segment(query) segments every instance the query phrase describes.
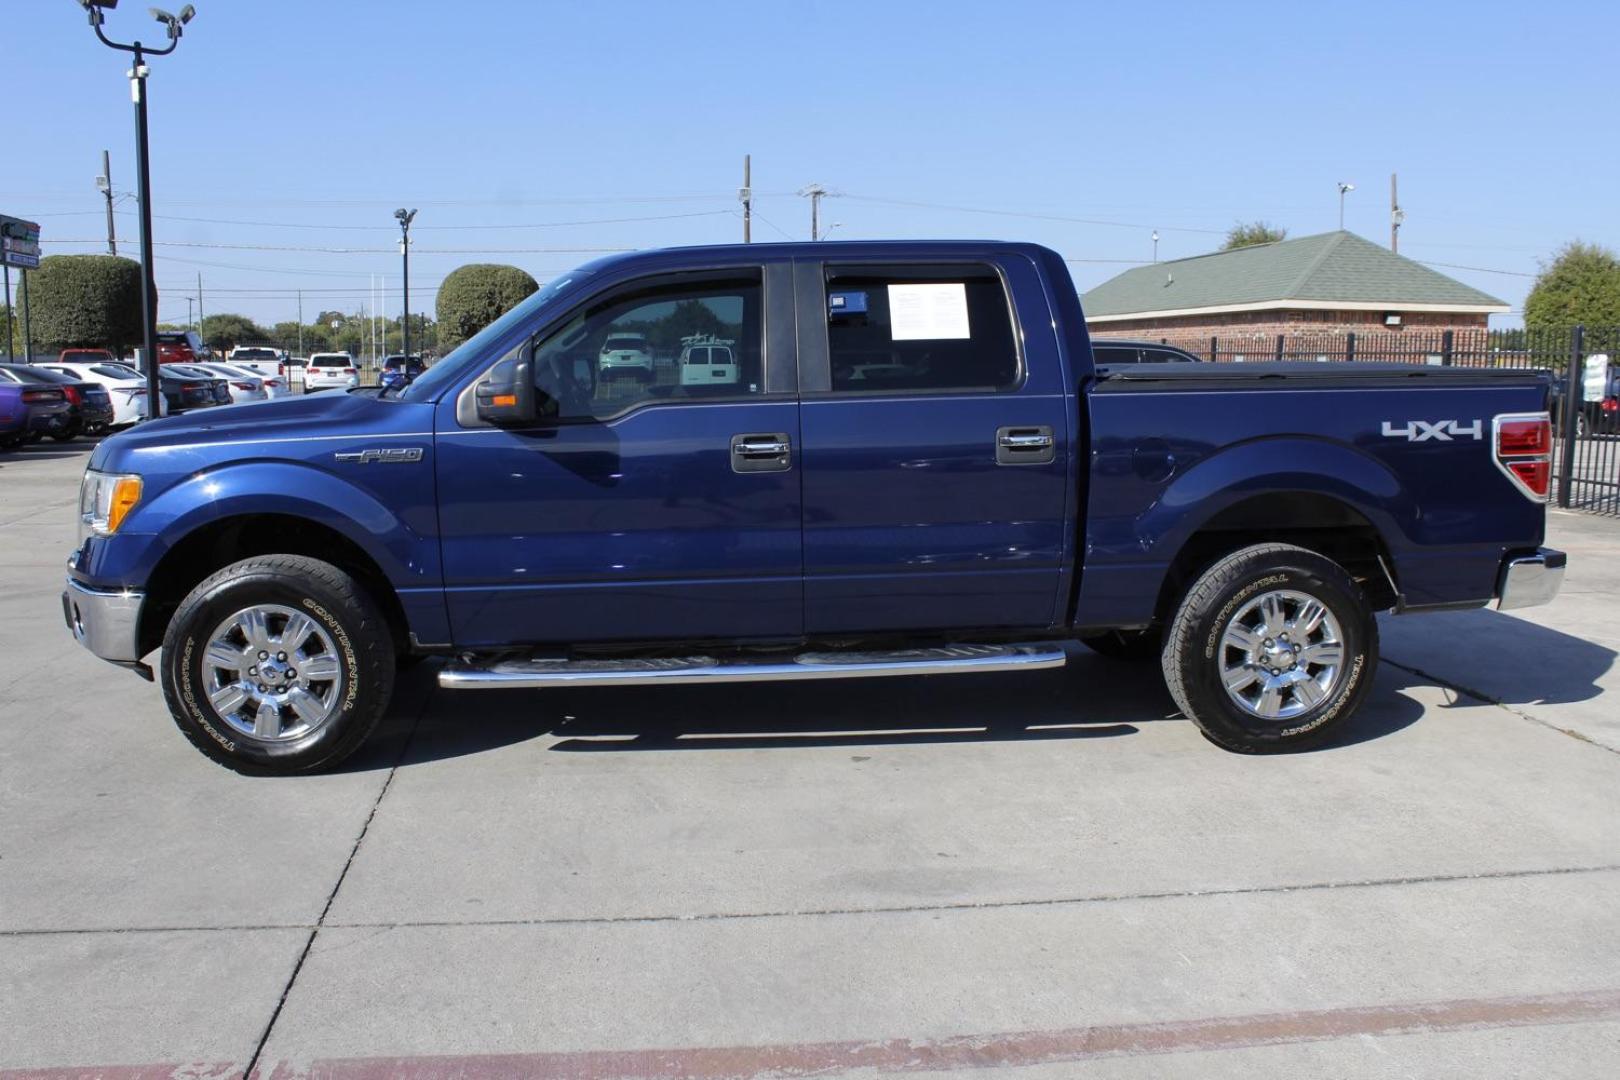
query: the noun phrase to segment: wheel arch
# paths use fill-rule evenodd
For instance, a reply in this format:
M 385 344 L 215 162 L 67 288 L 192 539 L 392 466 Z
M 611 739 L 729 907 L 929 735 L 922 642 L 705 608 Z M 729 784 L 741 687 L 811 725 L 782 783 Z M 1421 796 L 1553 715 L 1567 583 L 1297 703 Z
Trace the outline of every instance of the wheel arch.
M 276 512 L 235 514 L 206 521 L 184 535 L 160 559 L 148 578 L 138 631 L 138 646 L 142 655 L 160 647 L 166 627 L 182 600 L 198 583 L 225 566 L 245 558 L 273 554 L 301 555 L 331 563 L 355 578 L 386 617 L 398 651 L 403 651 L 409 644 L 409 622 L 398 595 L 378 562 L 356 541 L 330 525 L 294 514 Z
M 1154 620 L 1162 624 L 1171 614 L 1182 593 L 1205 569 L 1236 550 L 1258 543 L 1287 543 L 1311 550 L 1340 564 L 1360 585 L 1375 611 L 1394 607 L 1400 598 L 1395 561 L 1385 534 L 1364 509 L 1339 496 L 1306 490 L 1283 490 L 1248 495 L 1228 502 L 1202 520 L 1186 535 L 1166 569 L 1154 606 Z

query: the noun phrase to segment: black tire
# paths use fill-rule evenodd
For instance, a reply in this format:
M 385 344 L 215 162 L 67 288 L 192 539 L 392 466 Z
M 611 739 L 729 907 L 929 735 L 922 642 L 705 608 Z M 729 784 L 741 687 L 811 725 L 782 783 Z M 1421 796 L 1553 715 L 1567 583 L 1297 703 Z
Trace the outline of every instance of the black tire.
M 1142 662 L 1159 659 L 1162 653 L 1164 638 L 1162 631 L 1156 627 L 1145 630 L 1128 631 L 1116 630 L 1099 635 L 1081 637 L 1081 642 L 1093 651 L 1110 659 L 1129 662 Z
M 1161 659 L 1166 682 L 1174 701 L 1212 743 L 1238 753 L 1270 753 L 1303 750 L 1319 743 L 1355 712 L 1370 688 L 1379 655 L 1375 615 L 1358 585 L 1341 566 L 1320 554 L 1288 544 L 1263 544 L 1246 547 L 1220 560 L 1201 574 L 1184 596 L 1171 623 Z M 1342 656 L 1338 675 L 1321 701 L 1287 719 L 1265 719 L 1235 703 L 1222 681 L 1222 665 L 1230 655 L 1223 639 L 1228 624 L 1251 599 L 1273 590 L 1300 593 L 1325 605 L 1339 626 Z M 1298 701 L 1289 690 L 1290 707 Z
M 165 634 L 160 667 L 165 698 L 180 730 L 204 755 L 236 771 L 256 775 L 282 775 L 315 772 L 335 766 L 363 745 L 384 714 L 393 690 L 396 665 L 391 629 L 371 597 L 349 574 L 323 561 L 301 556 L 271 555 L 246 559 L 227 566 L 204 580 L 182 601 Z M 213 707 L 204 693 L 203 653 L 215 628 L 233 613 L 258 603 L 291 607 L 312 619 L 335 642 L 345 689 L 338 712 L 306 736 L 284 742 L 260 741 L 232 728 Z

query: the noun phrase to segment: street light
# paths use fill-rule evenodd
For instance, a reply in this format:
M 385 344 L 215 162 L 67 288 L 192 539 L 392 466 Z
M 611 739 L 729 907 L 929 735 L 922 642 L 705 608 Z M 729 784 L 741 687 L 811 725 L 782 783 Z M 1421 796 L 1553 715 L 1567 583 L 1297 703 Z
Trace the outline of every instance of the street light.
M 1344 228 L 1344 214 L 1345 196 L 1350 192 L 1355 190 L 1355 183 L 1340 181 L 1337 184 L 1339 195 L 1339 228 L 1342 232 Z
M 1157 249 L 1160 238 L 1158 231 L 1156 229 L 1151 232 L 1151 239 L 1153 247 L 1153 262 L 1157 263 Z
M 409 318 L 410 314 L 408 245 L 409 245 L 409 228 L 417 212 L 414 208 L 408 211 L 401 208 L 396 210 L 394 215 L 399 222 L 402 230 L 401 249 L 403 264 L 403 291 L 402 350 L 407 360 L 411 356 L 410 345 Z
M 195 17 L 195 7 L 188 2 L 177 15 L 157 8 L 149 8 L 149 14 L 165 27 L 168 43 L 166 48 L 147 48 L 139 41 L 126 44 L 110 40 L 102 30 L 106 9 L 116 8 L 118 0 L 79 0 L 98 39 L 108 47 L 133 54 L 133 64 L 128 73 L 135 107 L 141 239 L 142 288 L 142 328 L 145 372 L 147 380 L 148 416 L 154 418 L 161 416 L 161 392 L 155 343 L 156 301 L 154 270 L 146 81 L 149 73 L 146 57 L 166 55 L 174 51 L 186 25 Z

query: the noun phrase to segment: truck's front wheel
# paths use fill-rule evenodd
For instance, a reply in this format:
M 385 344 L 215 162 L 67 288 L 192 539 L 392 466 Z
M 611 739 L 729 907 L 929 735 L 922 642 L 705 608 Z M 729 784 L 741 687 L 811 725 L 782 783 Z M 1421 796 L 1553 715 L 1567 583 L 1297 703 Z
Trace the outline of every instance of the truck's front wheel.
M 276 774 L 308 772 L 331 767 L 355 751 L 377 725 L 391 697 L 395 668 L 392 634 L 373 601 L 350 575 L 330 564 L 303 556 L 271 555 L 237 561 L 202 581 L 181 603 L 165 634 L 161 666 L 164 694 L 180 730 L 207 756 L 241 772 Z
M 1175 701 L 1210 740 L 1227 749 L 1247 753 L 1283 752 L 1315 745 L 1353 713 L 1369 689 L 1377 659 L 1377 628 L 1374 614 L 1356 582 L 1337 563 L 1309 550 L 1282 543 L 1245 547 L 1210 566 L 1187 591 L 1172 622 L 1162 661 L 1167 684 Z

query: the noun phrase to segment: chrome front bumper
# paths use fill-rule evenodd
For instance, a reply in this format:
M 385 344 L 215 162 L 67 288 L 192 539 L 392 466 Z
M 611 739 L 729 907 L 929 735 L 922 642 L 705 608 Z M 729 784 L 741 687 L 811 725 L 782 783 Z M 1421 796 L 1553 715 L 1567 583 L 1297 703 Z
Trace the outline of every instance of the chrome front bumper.
M 1497 610 L 1507 610 L 1550 603 L 1561 589 L 1568 555 L 1555 549 L 1541 548 L 1535 555 L 1512 557 L 1505 562 L 1500 574 L 1497 591 Z
M 100 658 L 127 666 L 136 664 L 140 659 L 138 644 L 138 623 L 144 592 L 124 589 L 112 591 L 93 590 L 70 578 L 62 595 L 64 616 L 70 630 L 78 642 Z

